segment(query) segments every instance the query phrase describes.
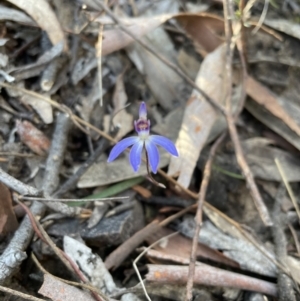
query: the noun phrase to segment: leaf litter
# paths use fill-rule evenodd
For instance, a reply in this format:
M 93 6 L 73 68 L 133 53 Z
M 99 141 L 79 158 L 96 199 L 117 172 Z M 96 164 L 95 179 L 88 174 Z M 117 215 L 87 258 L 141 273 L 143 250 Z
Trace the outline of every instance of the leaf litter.
M 230 37 L 226 26 L 239 23 L 243 8 L 224 0 L 235 14 L 230 19 L 219 5 L 167 0 L 153 3 L 147 0 L 110 3 L 110 11 L 103 3 L 93 0 L 60 2 L 8 0 L 0 5 L 0 83 L 1 89 L 0 136 L 0 188 L 1 192 L 0 229 L 0 276 L 1 294 L 18 294 L 21 290 L 26 296 L 39 297 L 38 292 L 52 300 L 145 300 L 144 290 L 132 268 L 132 263 L 141 249 L 174 231 L 181 233 L 149 249 L 138 264 L 145 280 L 144 285 L 152 300 L 188 300 L 190 295 L 229 300 L 235 289 L 241 300 L 252 300 L 254 296 L 270 300 L 275 296 L 282 300 L 285 293 L 292 286 L 275 284 L 284 274 L 293 284 L 292 299 L 299 283 L 300 264 L 297 249 L 300 228 L 295 209 L 287 194 L 279 200 L 284 221 L 271 230 L 263 224 L 249 192 L 245 178 L 254 177 L 268 211 L 274 212 L 282 178 L 275 161 L 279 160 L 289 186 L 298 200 L 300 134 L 299 107 L 299 40 L 296 5 L 270 4 L 262 26 L 255 35 L 252 31 L 259 18 L 263 1 L 256 1 L 251 7 L 238 34 Z M 149 178 L 146 157 L 143 153 L 139 172 L 133 173 L 126 152 L 113 162 L 107 163 L 108 154 L 115 143 L 132 135 L 141 102 L 147 103 L 151 133 L 164 136 L 176 143 L 180 158 L 171 157 L 165 152 L 160 153 L 158 173 Z M 210 152 L 218 136 L 227 132 L 228 111 L 213 106 L 214 102 L 225 108 L 226 86 L 231 88 L 230 100 L 237 130 L 244 159 L 250 167 L 249 174 L 243 175 L 240 169 L 241 158 L 235 156 L 234 142 L 228 135 L 218 146 L 208 184 L 205 163 L 211 160 Z M 18 205 L 20 200 L 31 209 L 48 233 L 47 239 L 38 222 Z M 190 288 L 192 265 L 188 267 L 193 251 L 196 257 L 193 282 L 201 287 Z M 229 46 L 232 46 L 232 82 L 228 81 Z M 71 203 L 50 206 L 49 200 L 81 200 Z M 102 56 L 98 57 L 99 51 L 97 40 L 103 26 Z M 200 211 L 202 222 L 199 238 L 195 233 L 196 225 Z M 278 241 L 282 242 L 286 258 L 278 257 Z M 63 112 L 72 125 L 62 125 L 59 112 Z M 195 212 L 196 204 L 203 197 L 203 210 Z M 33 266 L 27 256 L 31 251 L 37 258 Z M 198 86 L 192 87 L 181 70 Z M 200 188 L 206 185 L 206 195 Z M 104 197 L 113 197 L 109 200 L 100 200 Z M 152 51 L 145 50 L 145 43 Z

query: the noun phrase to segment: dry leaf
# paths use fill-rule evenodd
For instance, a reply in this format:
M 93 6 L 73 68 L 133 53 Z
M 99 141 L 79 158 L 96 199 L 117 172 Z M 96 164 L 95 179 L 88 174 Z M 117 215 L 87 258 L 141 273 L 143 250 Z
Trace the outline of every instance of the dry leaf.
M 62 29 L 58 21 L 56 16 L 47 0 L 38 0 L 40 1 L 32 0 L 6 0 L 15 5 L 23 10 L 34 19 L 41 28 L 46 31 L 52 44 L 55 45 L 60 42 L 64 40 L 64 34 Z
M 185 30 L 193 39 L 201 49 L 196 49 L 201 53 L 208 53 L 216 49 L 220 45 L 222 44 L 223 40 L 221 37 L 224 31 L 224 24 L 223 19 L 215 15 L 207 13 L 202 13 L 198 14 L 182 14 L 175 17 L 181 25 Z
M 139 43 L 134 43 L 127 48 L 128 55 L 135 65 L 138 70 L 144 77 L 146 82 L 154 97 L 164 109 L 169 110 L 174 109 L 174 103 L 183 103 L 183 101 L 186 97 L 185 92 L 186 85 L 184 81 L 177 73 L 172 70 L 154 55 L 147 51 Z M 156 52 L 167 58 L 175 63 L 176 52 L 172 41 L 162 28 L 157 28 L 152 32 L 147 34 L 143 41 L 150 44 L 152 49 Z
M 275 255 L 269 251 L 262 245 L 260 243 L 260 248 L 264 250 L 266 255 L 267 253 L 269 257 L 267 257 L 242 235 L 237 228 L 236 228 L 220 215 L 210 209 L 206 206 L 203 207 L 205 213 L 214 224 L 214 226 L 210 221 L 206 221 L 203 223 L 198 240 L 214 249 L 222 251 L 224 255 L 239 263 L 241 269 L 251 271 L 262 275 L 274 277 L 277 272 L 276 266 L 269 258 L 275 259 Z M 195 231 L 195 222 L 192 216 L 186 216 L 183 221 L 179 226 L 180 232 L 186 236 L 193 238 Z M 224 232 L 231 234 L 229 235 L 225 234 Z
M 43 101 L 42 102 L 40 98 L 27 94 L 23 94 L 20 98 L 20 101 L 25 103 L 33 107 L 33 108 L 39 115 L 45 124 L 51 124 L 53 121 L 53 111 L 52 106 L 47 102 Z
M 185 187 L 189 186 L 192 175 L 201 151 L 207 140 L 214 124 L 218 118 L 218 114 L 215 110 L 199 92 L 194 90 L 188 102 L 187 103 L 179 136 L 176 142 L 176 145 L 179 152 L 179 158 L 171 158 L 171 162 L 169 168 L 169 174 L 173 175 L 179 173 L 178 182 Z M 222 90 L 223 82 L 223 78 L 222 74 L 224 69 L 225 59 L 225 49 L 223 45 L 211 53 L 206 56 L 202 64 L 195 83 L 212 98 L 220 102 L 223 98 Z
M 276 117 L 280 119 L 292 130 L 300 136 L 300 128 L 294 120 L 283 108 L 274 94 L 267 88 L 261 84 L 253 78 L 249 76 L 246 83 L 246 90 L 247 94 L 253 98 L 256 102 L 263 106 L 272 114 Z
M 125 89 L 123 78 L 123 73 L 118 75 L 116 79 L 116 83 L 114 92 L 113 96 L 113 100 L 114 108 L 113 115 L 116 114 L 113 119 L 113 124 L 119 128 L 119 130 L 115 138 L 117 141 L 133 130 L 133 116 L 127 112 L 125 108 L 127 101 L 127 95 Z M 111 117 L 109 114 L 104 117 L 104 127 L 107 133 L 109 130 L 109 125 Z
M 248 163 L 253 174 L 255 178 L 271 181 L 276 181 L 281 182 L 282 178 L 275 163 L 275 158 L 278 158 L 286 175 L 288 182 L 300 182 L 300 169 L 299 171 L 300 161 L 298 157 L 290 153 L 275 147 L 271 147 L 272 141 L 264 138 L 252 138 L 242 141 L 242 146 Z
M 266 25 L 293 37 L 300 39 L 300 25 L 294 22 L 288 21 L 290 20 L 280 19 L 277 18 L 273 20 L 271 19 L 265 19 L 264 22 Z
M 44 281 L 42 286 L 39 290 L 38 292 L 44 296 L 49 298 L 53 300 L 54 301 L 94 301 L 95 299 L 88 293 L 79 289 L 78 288 L 65 283 L 52 276 L 49 274 L 45 274 L 44 277 Z
M 50 145 L 50 140 L 39 130 L 31 123 L 27 121 L 22 122 L 18 120 L 16 122 L 16 128 L 22 142 L 28 146 L 31 150 L 39 155 L 44 156 L 48 152 Z
M 169 238 L 165 241 L 160 244 L 158 244 L 153 247 L 154 249 L 167 254 L 189 259 L 192 247 L 192 240 L 185 237 L 179 234 Z M 197 255 L 195 256 L 207 259 L 230 266 L 235 267 L 239 267 L 239 265 L 234 261 L 225 256 L 220 252 L 207 246 L 207 245 L 198 242 Z M 168 235 L 174 232 L 166 228 L 161 228 L 156 232 L 148 237 L 147 238 L 147 243 L 151 244 Z
M 32 106 L 34 110 L 38 113 L 45 124 L 49 124 L 53 122 L 53 109 L 50 103 L 43 101 L 39 98 L 23 92 L 16 90 L 18 89 L 10 88 L 6 88 L 7 93 L 8 92 L 9 96 L 19 98 L 19 100 L 27 105 L 28 105 Z M 15 85 L 18 87 L 24 89 L 24 82 L 20 82 Z
M 120 29 L 116 29 L 112 30 L 108 30 L 103 32 L 102 54 L 103 56 L 124 48 L 133 42 L 134 42 L 134 39 Z M 130 18 L 130 25 L 127 24 L 127 29 L 138 38 L 143 36 L 156 28 L 172 17 L 171 13 L 166 15 L 164 15 L 148 18 Z
M 293 279 L 297 281 L 297 283 L 300 283 L 300 261 L 298 259 L 291 256 L 286 256 L 286 258 L 284 258 L 284 262 L 285 266 L 287 266 L 291 274 Z
M 138 172 L 134 172 L 131 167 L 127 155 L 125 157 L 123 156 L 110 163 L 107 163 L 106 160 L 98 163 L 93 164 L 88 170 L 80 179 L 77 185 L 78 188 L 83 188 L 101 186 L 110 184 L 137 177 L 147 175 L 146 163 L 142 162 L 141 167 Z M 166 166 L 169 162 L 170 155 L 163 151 L 160 154 L 160 160 L 159 167 L 161 168 Z
M 9 70 L 9 73 L 12 73 L 16 78 L 18 80 L 29 78 L 40 74 L 45 69 L 45 65 L 49 63 L 62 54 L 64 45 L 63 46 L 63 41 L 58 43 L 54 46 L 49 49 L 38 58 L 36 62 L 19 67 L 14 67 Z
M 14 211 L 12 207 L 12 202 L 11 195 L 9 190 L 4 184 L 0 182 L 0 233 L 1 235 L 5 235 L 8 233 L 12 232 L 17 229 L 18 225 L 18 224 Z
M 223 19 L 213 14 L 203 13 L 182 13 L 180 14 L 163 14 L 158 16 L 139 18 L 121 19 L 122 24 L 124 24 L 131 33 L 135 35 L 135 37 L 140 38 L 149 33 L 170 19 L 173 18 L 179 21 L 190 36 L 191 35 L 202 46 L 204 50 L 208 52 L 214 50 L 222 41 L 219 35 L 223 33 Z M 104 37 L 102 47 L 102 56 L 106 55 L 126 47 L 132 43 L 134 39 L 120 29 L 106 30 L 103 35 Z M 101 21 L 101 18 L 98 18 L 94 21 Z
M 1 21 L 5 21 L 10 20 L 10 21 L 19 22 L 26 25 L 32 26 L 36 26 L 36 23 L 29 17 L 24 13 L 12 8 L 10 8 L 0 5 L 0 19 Z

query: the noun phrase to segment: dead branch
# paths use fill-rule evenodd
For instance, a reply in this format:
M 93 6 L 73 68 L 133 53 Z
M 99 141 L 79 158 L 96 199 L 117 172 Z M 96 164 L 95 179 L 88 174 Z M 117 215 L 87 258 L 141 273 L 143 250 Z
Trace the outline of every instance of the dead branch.
M 202 224 L 202 210 L 205 199 L 206 193 L 210 178 L 213 159 L 218 148 L 226 136 L 226 133 L 224 133 L 216 140 L 212 147 L 210 151 L 209 156 L 204 169 L 203 179 L 201 185 L 199 195 L 198 205 L 196 215 L 195 217 L 196 227 L 193 239 L 189 267 L 188 279 L 187 283 L 186 294 L 185 300 L 187 301 L 192 300 L 193 294 L 192 294 L 194 275 L 195 271 L 195 267 L 197 252 L 198 243 L 200 231 Z
M 277 258 L 280 262 L 284 262 L 287 256 L 287 250 L 286 252 L 287 242 L 286 237 L 284 232 L 285 224 L 283 220 L 283 215 L 281 211 L 281 201 L 283 198 L 286 191 L 284 186 L 285 185 L 281 184 L 278 189 L 274 204 L 273 212 L 272 217 L 274 223 L 272 229 L 272 234 L 274 239 L 275 247 L 275 251 Z M 293 283 L 290 277 L 283 272 L 282 270 L 278 270 L 277 282 L 278 290 L 278 300 L 281 301 L 288 300 L 292 301 L 296 301 L 295 293 L 293 289 Z
M 11 289 L 6 287 L 0 286 L 0 291 L 16 296 L 20 298 L 22 298 L 27 300 L 36 301 L 45 301 L 45 299 L 38 298 L 21 292 Z
M 231 111 L 232 83 L 232 63 L 233 51 L 234 49 L 231 44 L 232 42 L 232 35 L 231 24 L 230 20 L 234 17 L 230 15 L 230 7 L 231 3 L 227 0 L 223 0 L 226 42 L 226 71 L 227 87 L 225 103 L 226 103 L 226 118 L 231 139 L 235 150 L 237 161 L 246 179 L 251 194 L 256 207 L 262 219 L 266 226 L 271 226 L 272 222 L 267 208 L 265 205 L 254 179 L 253 175 L 245 158 L 238 135 L 235 123 L 234 117 Z
M 70 122 L 70 117 L 66 114 L 60 113 L 57 118 L 57 122 L 54 134 L 55 139 L 53 139 L 47 160 L 45 173 L 43 185 L 44 189 L 44 196 L 47 198 L 51 198 L 51 197 L 58 185 L 59 181 L 59 175 L 64 156 L 63 157 L 64 151 L 67 145 L 67 138 L 71 123 Z M 78 214 L 81 209 L 77 207 L 71 207 L 67 205 L 60 202 L 53 203 L 51 202 L 47 202 L 46 205 L 51 209 L 57 212 L 59 212 L 67 216 L 74 216 Z
M 51 147 L 49 151 L 49 155 L 47 159 L 46 166 L 45 174 L 43 183 L 44 191 L 44 196 L 49 197 L 53 193 L 57 186 L 59 182 L 59 177 L 58 177 L 63 159 L 64 158 L 63 154 L 67 144 L 67 134 L 69 130 L 70 126 L 70 118 L 68 115 L 60 113 L 57 118 L 57 121 L 55 131 L 53 135 L 54 139 L 52 140 Z
M 276 297 L 277 293 L 276 285 L 272 283 L 236 273 L 220 269 L 201 263 L 195 269 L 194 283 L 201 285 L 216 286 L 237 288 L 245 290 L 254 291 Z M 147 265 L 149 271 L 146 277 L 147 281 L 156 282 L 163 284 L 167 283 L 172 284 L 185 284 L 188 278 L 188 267 L 172 265 Z
M 35 188 L 25 184 L 11 176 L 5 172 L 0 168 L 0 182 L 4 183 L 5 185 L 14 191 L 18 192 L 19 194 L 26 195 L 38 196 L 41 195 L 41 191 Z
M 17 231 L 15 233 L 9 244 L 5 250 L 0 257 L 0 284 L 5 283 L 12 274 L 17 270 L 20 265 L 27 257 L 25 250 L 26 250 L 31 240 L 33 233 L 33 229 L 29 217 L 25 216 Z M 31 208 L 32 213 L 37 216 L 43 216 L 45 209 L 45 205 L 38 202 L 34 202 Z

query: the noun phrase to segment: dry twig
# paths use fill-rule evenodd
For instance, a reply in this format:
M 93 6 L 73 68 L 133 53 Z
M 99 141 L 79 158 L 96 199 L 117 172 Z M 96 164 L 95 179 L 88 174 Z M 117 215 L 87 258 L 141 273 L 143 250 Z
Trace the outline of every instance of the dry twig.
M 300 210 L 298 204 L 298 203 L 291 187 L 288 181 L 285 173 L 278 158 L 275 158 L 275 162 L 281 177 L 285 186 L 287 190 L 291 200 L 296 210 L 297 215 L 298 217 L 299 222 L 300 220 Z
M 51 198 L 51 197 L 59 183 L 59 175 L 64 156 L 63 156 L 65 148 L 66 148 L 68 139 L 67 140 L 69 130 L 71 124 L 69 115 L 62 113 L 60 113 L 57 118 L 57 122 L 54 134 L 55 139 L 52 141 L 49 153 L 47 160 L 43 185 L 44 189 L 44 196 L 47 198 Z M 71 207 L 65 204 L 58 202 L 54 203 L 50 202 L 47 202 L 46 205 L 53 210 L 61 213 L 67 216 L 74 216 L 78 214 L 81 209 L 77 207 Z
M 27 299 L 25 300 L 38 301 L 47 301 L 44 299 L 39 298 L 20 292 L 6 287 L 0 286 L 0 291 L 16 296 L 20 298 Z
M 226 132 L 219 137 L 213 145 L 210 151 L 209 156 L 204 169 L 203 178 L 200 189 L 198 203 L 197 210 L 195 218 L 196 227 L 193 239 L 189 267 L 188 279 L 187 283 L 186 294 L 185 300 L 187 301 L 192 300 L 193 295 L 192 294 L 194 276 L 195 270 L 195 266 L 197 250 L 198 243 L 200 231 L 202 224 L 202 210 L 205 199 L 206 193 L 210 178 L 213 159 L 215 155 L 216 151 L 226 136 Z
M 0 257 L 0 285 L 6 282 L 16 270 L 20 265 L 27 257 L 25 250 L 26 250 L 31 240 L 33 233 L 33 229 L 29 217 L 25 216 L 22 222 L 19 227 L 16 231 L 8 246 L 7 246 L 5 250 Z M 45 209 L 45 205 L 38 202 L 36 202 L 31 206 L 31 210 L 34 215 L 41 216 L 44 214 Z
M 41 195 L 41 191 L 31 186 L 25 184 L 11 176 L 5 172 L 0 168 L 0 181 L 6 185 L 8 187 L 14 191 L 15 191 L 23 195 L 30 195 L 37 196 Z
M 195 275 L 194 279 L 195 283 L 202 285 L 215 286 L 230 287 L 253 291 L 259 292 L 276 297 L 277 295 L 277 290 L 275 284 L 255 278 L 232 272 L 213 267 L 205 264 L 199 263 L 195 269 Z M 149 271 L 146 277 L 146 281 L 154 281 L 163 284 L 169 283 L 176 284 L 185 284 L 188 277 L 188 267 L 176 265 L 157 265 L 149 264 L 148 267 Z
M 274 240 L 275 246 L 275 250 L 277 258 L 280 262 L 284 262 L 287 256 L 286 245 L 287 247 L 287 242 L 284 231 L 285 224 L 283 221 L 283 216 L 281 212 L 281 201 L 285 193 L 285 189 L 283 184 L 279 186 L 275 200 L 273 212 L 272 218 L 273 217 L 274 224 L 272 228 L 272 232 Z M 279 301 L 289 300 L 290 301 L 296 301 L 295 294 L 293 288 L 293 283 L 290 277 L 280 270 L 279 269 L 277 278 L 278 292 L 278 297 Z
M 256 207 L 262 219 L 266 226 L 272 226 L 272 221 L 269 215 L 267 208 L 264 203 L 254 179 L 253 175 L 245 158 L 238 135 L 238 133 L 235 125 L 235 121 L 231 111 L 232 84 L 232 59 L 233 55 L 232 38 L 231 22 L 229 21 L 234 17 L 230 15 L 230 1 L 226 0 L 223 0 L 226 42 L 226 69 L 227 89 L 225 94 L 226 96 L 226 118 L 231 139 L 233 143 L 238 163 L 245 177 L 251 193 L 253 199 Z

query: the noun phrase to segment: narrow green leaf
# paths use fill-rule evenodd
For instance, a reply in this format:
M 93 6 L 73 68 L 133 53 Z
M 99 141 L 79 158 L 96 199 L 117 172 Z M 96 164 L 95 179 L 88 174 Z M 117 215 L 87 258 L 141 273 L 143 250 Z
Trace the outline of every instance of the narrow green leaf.
M 88 196 L 83 199 L 87 199 L 105 198 L 117 195 L 119 193 L 135 185 L 139 184 L 145 180 L 145 178 L 143 177 L 137 177 L 131 179 L 120 182 L 109 187 L 98 193 Z M 67 204 L 72 207 L 84 205 L 86 202 L 82 201 L 84 202 L 76 202 L 73 203 L 71 202 Z

